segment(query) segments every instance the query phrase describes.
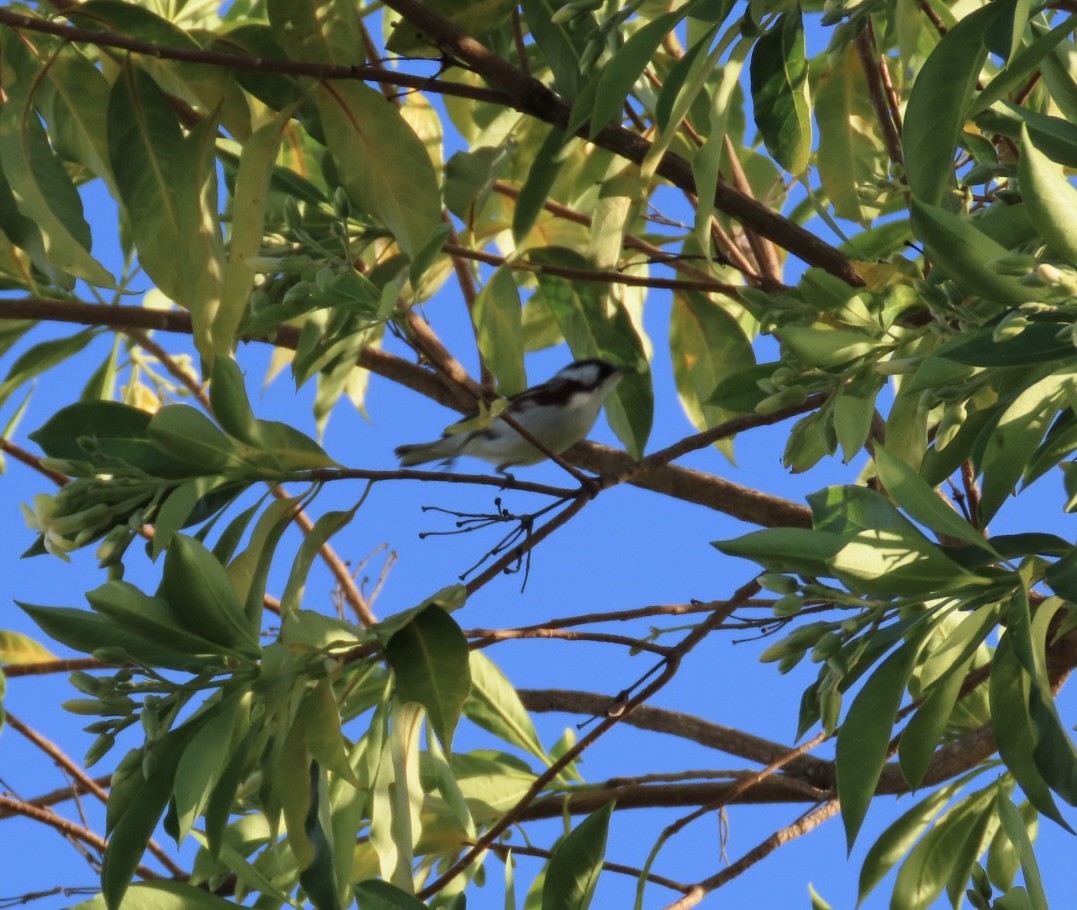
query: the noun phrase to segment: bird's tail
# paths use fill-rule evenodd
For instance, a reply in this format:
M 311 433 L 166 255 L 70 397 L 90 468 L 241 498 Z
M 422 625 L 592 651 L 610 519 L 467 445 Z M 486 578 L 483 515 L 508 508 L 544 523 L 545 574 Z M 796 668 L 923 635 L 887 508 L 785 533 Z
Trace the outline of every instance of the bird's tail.
M 467 434 L 457 434 L 440 439 L 433 442 L 403 445 L 395 449 L 395 453 L 399 460 L 402 467 L 412 466 L 440 460 L 451 461 L 459 455 L 466 439 Z

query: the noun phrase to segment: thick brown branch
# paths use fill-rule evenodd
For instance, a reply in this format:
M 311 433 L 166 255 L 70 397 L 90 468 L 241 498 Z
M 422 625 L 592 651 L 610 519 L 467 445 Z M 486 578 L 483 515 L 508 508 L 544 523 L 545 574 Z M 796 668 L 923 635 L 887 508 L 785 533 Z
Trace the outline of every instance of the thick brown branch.
M 765 526 L 807 526 L 810 516 L 806 508 L 796 503 L 762 493 L 705 473 L 665 464 L 651 465 L 640 471 L 627 453 L 593 443 L 580 443 L 563 454 L 575 465 L 600 474 L 631 474 L 628 483 L 729 514 L 748 522 Z M 49 298 L 0 299 L 0 319 L 37 319 L 88 325 L 104 325 L 121 330 L 132 327 L 191 334 L 190 314 L 179 311 L 152 310 L 133 306 L 109 306 Z M 358 358 L 357 365 L 458 411 L 466 409 L 430 371 L 379 349 L 365 348 Z M 298 329 L 282 325 L 271 343 L 283 348 L 294 349 L 299 341 Z M 710 443 L 701 441 L 706 433 L 690 438 L 694 449 Z M 773 422 L 771 415 L 759 422 Z M 267 343 L 267 339 L 251 339 Z

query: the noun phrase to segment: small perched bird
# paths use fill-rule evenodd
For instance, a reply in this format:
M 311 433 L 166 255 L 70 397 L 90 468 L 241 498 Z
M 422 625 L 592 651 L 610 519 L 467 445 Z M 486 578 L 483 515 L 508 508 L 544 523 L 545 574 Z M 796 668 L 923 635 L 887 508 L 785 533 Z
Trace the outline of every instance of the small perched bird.
M 546 382 L 532 387 L 512 397 L 503 412 L 557 455 L 585 438 L 592 428 L 605 401 L 625 374 L 634 371 L 631 367 L 617 366 L 596 358 L 573 362 Z M 460 455 L 473 456 L 494 464 L 500 473 L 510 466 L 527 466 L 541 461 L 548 456 L 536 448 L 499 416 L 484 428 L 452 434 L 447 433 L 438 441 L 400 446 L 394 451 L 403 467 L 439 460 L 450 462 Z

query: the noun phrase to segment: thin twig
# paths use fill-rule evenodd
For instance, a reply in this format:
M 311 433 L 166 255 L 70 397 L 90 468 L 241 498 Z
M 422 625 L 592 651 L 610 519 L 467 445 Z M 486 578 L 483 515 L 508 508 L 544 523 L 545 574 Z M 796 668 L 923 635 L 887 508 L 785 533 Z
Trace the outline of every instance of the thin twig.
M 619 705 L 621 710 L 607 716 L 573 746 L 568 749 L 541 774 L 511 809 L 486 831 L 470 850 L 437 879 L 425 887 L 419 894 L 420 899 L 427 899 L 440 891 L 473 863 L 519 816 L 562 771 L 622 719 L 660 690 L 677 674 L 683 658 L 744 601 L 756 595 L 760 589 L 758 582 L 754 580 L 739 588 L 729 600 L 727 609 L 716 611 L 683 638 L 662 662 L 662 670 L 653 681 Z
M 717 874 L 694 885 L 682 899 L 666 906 L 663 910 L 686 910 L 697 905 L 705 896 L 738 876 L 785 844 L 809 832 L 838 813 L 839 807 L 837 800 L 830 800 L 806 813 L 789 825 L 775 832 L 739 859 Z

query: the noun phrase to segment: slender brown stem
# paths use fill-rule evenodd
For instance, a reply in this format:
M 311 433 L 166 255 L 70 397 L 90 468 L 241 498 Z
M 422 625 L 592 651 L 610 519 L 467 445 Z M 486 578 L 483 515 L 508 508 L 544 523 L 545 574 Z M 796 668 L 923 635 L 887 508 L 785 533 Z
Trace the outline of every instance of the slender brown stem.
M 869 98 L 891 162 L 895 165 L 903 165 L 903 158 L 900 134 L 892 116 L 892 107 L 886 91 L 879 65 L 879 55 L 874 39 L 874 34 L 870 27 L 864 29 L 855 42 L 867 84 Z
M 666 906 L 663 910 L 686 910 L 697 905 L 705 896 L 738 876 L 785 844 L 809 832 L 838 813 L 839 807 L 837 800 L 830 800 L 806 813 L 789 825 L 775 832 L 739 859 L 717 874 L 694 885 L 682 899 Z
M 53 743 L 15 717 L 8 711 L 6 715 L 6 723 L 46 754 L 88 792 L 105 804 L 108 800 L 108 793 L 86 774 L 84 770 Z M 158 860 L 174 877 L 185 878 L 186 874 L 152 838 L 148 843 L 148 848 Z
M 633 695 L 626 698 L 618 706 L 620 710 L 604 718 L 585 736 L 553 762 L 547 770 L 536 779 L 528 790 L 508 812 L 497 822 L 446 872 L 419 893 L 420 899 L 427 899 L 440 891 L 476 860 L 489 845 L 495 842 L 501 833 L 510 827 L 558 774 L 626 716 L 660 690 L 675 676 L 684 657 L 736 609 L 739 604 L 757 594 L 760 589 L 758 582 L 753 580 L 736 591 L 729 600 L 726 610 L 718 610 L 687 634 L 661 663 L 663 668 L 656 678 Z

